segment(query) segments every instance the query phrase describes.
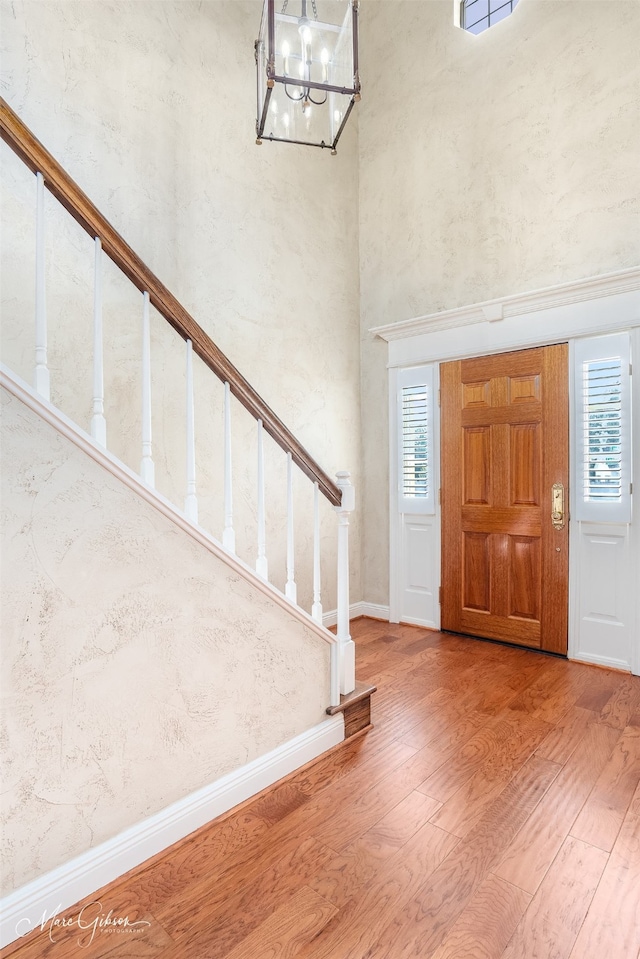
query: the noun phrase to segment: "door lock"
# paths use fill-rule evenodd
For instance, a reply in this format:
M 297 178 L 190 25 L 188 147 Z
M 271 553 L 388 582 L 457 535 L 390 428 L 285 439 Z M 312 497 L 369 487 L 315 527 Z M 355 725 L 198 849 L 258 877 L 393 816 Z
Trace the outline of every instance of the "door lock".
M 564 528 L 564 485 L 557 483 L 552 485 L 552 506 L 551 519 L 554 528 L 559 530 Z

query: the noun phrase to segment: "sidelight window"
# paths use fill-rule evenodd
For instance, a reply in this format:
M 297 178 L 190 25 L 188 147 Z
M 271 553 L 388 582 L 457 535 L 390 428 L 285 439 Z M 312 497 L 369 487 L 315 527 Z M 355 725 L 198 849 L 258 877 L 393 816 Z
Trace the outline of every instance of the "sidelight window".
M 433 443 L 433 422 L 434 410 L 433 369 L 428 367 L 400 371 L 398 379 L 398 430 L 399 444 L 398 491 L 400 512 L 413 513 L 435 513 Z
M 577 519 L 598 522 L 626 523 L 631 521 L 631 401 L 630 340 L 628 332 L 577 341 L 575 350 L 576 422 L 576 456 L 578 471 Z

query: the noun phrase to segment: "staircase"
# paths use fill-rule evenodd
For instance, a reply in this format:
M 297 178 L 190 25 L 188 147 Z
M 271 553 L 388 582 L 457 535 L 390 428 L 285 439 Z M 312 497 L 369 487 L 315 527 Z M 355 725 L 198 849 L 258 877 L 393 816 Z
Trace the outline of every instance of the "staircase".
M 16 316 L 1 368 L 5 527 L 4 636 L 9 724 L 7 846 L 14 867 L 5 878 L 3 944 L 28 931 L 45 911 L 70 904 L 369 724 L 369 688 L 355 685 L 354 644 L 349 633 L 349 519 L 356 503 L 347 470 L 330 478 L 193 318 L 128 245 L 6 103 L 0 99 L 0 132 L 4 141 L 34 175 L 35 239 L 35 324 Z M 49 231 L 60 215 L 46 219 L 52 196 L 89 238 L 90 244 L 71 233 L 81 261 L 64 287 L 65 309 L 75 315 L 74 279 L 92 269 L 91 368 L 83 366 L 82 324 L 76 322 L 62 362 L 49 363 L 46 280 Z M 336 556 L 336 613 L 325 613 L 322 599 L 327 560 Z M 183 449 L 163 442 L 165 421 L 179 422 Z M 309 511 L 309 531 L 297 545 L 300 509 Z M 138 323 L 132 330 L 129 309 L 137 300 Z M 81 383 L 87 384 L 90 403 L 83 402 Z M 32 386 L 25 380 L 31 352 Z M 5 222 L 5 243 L 13 225 Z M 336 633 L 326 627 L 335 617 Z

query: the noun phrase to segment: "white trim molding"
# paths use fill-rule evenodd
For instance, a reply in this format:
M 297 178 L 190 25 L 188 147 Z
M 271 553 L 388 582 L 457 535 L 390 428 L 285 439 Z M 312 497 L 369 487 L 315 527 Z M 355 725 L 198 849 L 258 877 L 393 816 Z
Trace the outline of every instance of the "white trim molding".
M 2 921 L 0 929 L 0 947 L 4 947 L 97 891 L 117 878 L 314 759 L 344 741 L 344 714 L 338 713 L 273 750 L 186 797 L 113 838 L 10 894 L 0 902 Z
M 389 606 L 364 602 L 364 600 L 350 605 L 349 610 L 349 618 L 354 619 L 364 616 L 385 621 L 389 621 Z M 324 627 L 331 627 L 337 625 L 337 610 L 331 610 L 324 613 L 322 619 Z
M 486 301 L 476 304 L 451 309 L 373 328 L 368 332 L 388 342 L 427 333 L 463 327 L 480 323 L 495 323 L 506 318 L 565 306 L 577 303 L 629 292 L 640 291 L 640 265 L 628 269 L 556 285 L 529 292 Z

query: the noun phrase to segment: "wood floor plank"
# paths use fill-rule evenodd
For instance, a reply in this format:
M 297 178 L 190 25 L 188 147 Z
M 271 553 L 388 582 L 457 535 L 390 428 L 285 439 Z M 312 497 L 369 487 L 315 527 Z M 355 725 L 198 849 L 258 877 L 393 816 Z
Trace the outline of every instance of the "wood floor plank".
M 304 886 L 291 895 L 256 928 L 230 950 L 223 953 L 225 959 L 290 959 L 299 955 L 301 950 L 337 912 L 337 908 L 308 887 Z M 196 942 L 188 951 L 181 945 L 180 959 L 201 959 L 212 956 L 210 944 L 206 940 L 200 943 Z M 158 959 L 176 959 L 176 953 L 167 952 Z
M 492 723 L 493 718 L 483 713 L 472 710 L 451 724 L 436 737 L 427 743 L 416 755 L 414 761 L 419 761 L 424 775 L 423 781 L 415 789 L 428 795 L 425 785 L 429 778 L 448 763 L 457 761 L 463 748 L 473 740 L 477 733 Z
M 384 723 L 385 733 L 413 745 L 411 741 L 405 738 L 410 735 L 413 729 L 422 725 L 430 718 L 433 723 L 440 718 L 442 724 L 461 715 L 465 710 L 460 703 L 460 699 L 444 686 L 436 684 L 436 680 L 431 676 L 428 682 L 422 683 L 413 695 L 406 688 L 393 690 L 388 698 L 379 703 L 373 702 L 373 712 L 374 722 Z M 418 740 L 416 749 L 425 743 Z
M 608 857 L 604 851 L 570 837 L 564 843 L 502 955 L 502 959 L 529 959 L 532 955 L 542 959 L 568 959 L 606 864 Z
M 272 825 L 308 801 L 310 797 L 297 788 L 297 784 L 287 781 L 270 790 L 252 805 L 252 812 L 265 821 L 268 825 Z
M 131 930 L 114 930 L 112 935 L 96 933 L 96 941 L 100 942 L 102 950 L 94 953 L 86 951 L 92 948 L 93 943 L 87 945 L 86 938 L 79 942 L 77 947 L 71 954 L 74 959 L 91 955 L 93 959 L 155 959 L 168 950 L 178 951 L 176 945 L 158 923 L 152 921 L 150 926 Z
M 422 749 L 426 746 L 434 745 L 441 754 L 452 748 L 459 748 L 480 729 L 490 721 L 490 717 L 486 714 L 475 709 L 471 709 L 456 717 L 448 717 L 443 721 L 434 722 L 432 717 L 412 729 L 408 734 L 402 735 L 402 741 L 415 748 Z
M 526 724 L 519 724 L 513 736 L 494 750 L 493 755 L 453 795 L 430 819 L 434 824 L 460 837 L 466 835 L 491 803 L 549 732 L 549 724 L 534 720 L 529 728 Z
M 425 778 L 425 769 L 429 767 L 430 756 L 426 756 L 423 761 L 422 751 L 418 751 L 401 764 L 389 775 L 355 797 L 346 808 L 334 808 L 331 815 L 323 818 L 315 835 L 337 851 L 345 849 L 351 842 L 360 837 L 390 812 L 399 803 L 407 798 Z M 313 831 L 314 827 L 308 827 Z
M 439 802 L 416 791 L 412 791 L 383 817 L 367 830 L 359 839 L 359 847 L 380 858 L 387 858 L 407 843 L 416 832 L 427 822 L 440 807 Z
M 186 894 L 175 897 L 158 912 L 158 917 L 175 941 L 182 945 L 194 935 L 198 937 L 206 936 L 217 943 L 224 941 L 227 945 L 238 937 L 234 927 L 238 925 L 237 917 L 242 916 L 242 928 L 248 931 L 260 922 L 273 908 L 272 899 L 274 895 L 281 896 L 298 888 L 333 860 L 334 852 L 312 837 L 302 838 L 295 834 L 290 837 L 287 846 L 276 844 L 248 868 L 243 871 L 243 886 L 239 889 L 234 869 L 222 874 L 214 886 L 210 883 L 198 883 Z M 201 917 L 196 929 L 193 920 L 194 914 Z M 221 947 L 216 946 L 216 955 Z
M 542 657 L 519 660 L 511 657 L 508 663 L 502 662 L 499 658 L 487 657 L 482 669 L 476 664 L 452 676 L 451 688 L 460 698 L 460 688 L 465 689 L 465 696 L 473 707 L 491 715 L 495 715 L 508 706 L 533 683 L 548 673 L 550 666 L 548 661 Z
M 107 892 L 89 897 L 70 909 L 59 914 L 47 913 L 47 921 L 38 927 L 35 935 L 19 945 L 19 959 L 76 959 L 80 956 L 90 959 L 102 959 L 106 955 L 115 954 L 114 950 L 126 949 L 131 955 L 154 956 L 168 947 L 173 941 L 161 922 L 144 907 L 120 887 L 114 887 Z M 108 926 L 100 927 L 98 921 L 94 932 L 93 923 L 108 916 L 111 911 L 111 917 L 127 919 L 131 925 L 131 931 L 126 933 L 112 931 Z M 0 953 L 3 957 L 14 951 L 8 948 Z M 63 926 L 56 923 L 57 919 L 64 920 L 67 925 Z
M 362 888 L 361 894 L 355 898 L 341 922 L 339 916 L 330 930 L 307 947 L 300 957 L 318 959 L 363 959 L 380 933 L 403 905 L 446 858 L 458 840 L 427 822 L 380 870 L 376 879 Z
M 322 896 L 340 908 L 340 917 L 343 912 L 366 885 L 376 879 L 379 873 L 381 856 L 372 854 L 371 850 L 361 845 L 362 840 L 357 840 L 341 853 L 334 853 L 329 863 L 308 880 L 307 884 Z
M 412 668 L 411 662 L 406 658 L 399 655 L 395 656 L 387 654 L 383 661 L 382 655 L 372 657 L 358 666 L 358 681 L 373 682 L 379 686 L 389 682 L 397 682 L 402 675 L 410 675 Z M 380 665 L 384 662 L 384 666 Z
M 599 718 L 597 713 L 579 707 L 574 706 L 569 708 L 553 727 L 549 734 L 536 751 L 538 756 L 560 764 L 564 764 L 583 739 L 588 726 Z
M 611 852 L 623 821 L 629 804 L 640 779 L 640 727 L 627 727 L 618 740 L 609 759 L 571 829 L 571 835 Z
M 418 749 L 436 740 L 440 742 L 442 737 L 446 735 L 460 723 L 472 723 L 477 729 L 490 720 L 486 712 L 476 707 L 478 696 L 472 693 L 461 695 L 448 688 L 440 686 L 431 693 L 421 704 L 421 714 L 418 722 L 405 731 L 398 734 L 402 741 Z
M 147 867 L 126 877 L 116 883 L 118 900 L 124 908 L 147 909 L 151 911 L 159 908 L 169 900 L 200 881 L 214 881 L 237 855 L 247 855 L 247 850 L 253 849 L 268 830 L 267 823 L 246 809 L 219 823 L 219 827 L 214 830 L 206 826 L 151 861 Z
M 461 841 L 403 909 L 397 911 L 367 955 L 367 959 L 411 959 L 426 959 L 441 945 L 480 886 L 499 859 L 503 851 L 538 803 L 557 774 L 557 765 L 532 757 L 510 782 L 467 837 Z
M 415 752 L 413 748 L 394 740 L 382 742 L 376 728 L 370 734 L 347 743 L 343 747 L 347 757 L 342 756 L 342 751 L 332 752 L 329 759 L 322 758 L 315 764 L 292 778 L 293 783 L 299 791 L 315 799 L 325 791 L 341 797 L 345 789 L 350 790 L 357 790 L 361 782 L 375 782 L 386 775 Z
M 632 800 L 583 925 L 576 940 L 570 959 L 637 959 L 640 954 L 640 784 Z
M 383 741 L 381 751 L 384 755 L 384 761 L 380 763 L 372 761 L 353 768 L 336 782 L 330 783 L 325 787 L 320 787 L 305 805 L 296 809 L 283 819 L 268 832 L 264 838 L 260 837 L 259 842 L 273 843 L 284 839 L 297 829 L 305 830 L 312 835 L 326 822 L 333 820 L 337 810 L 345 808 L 353 798 L 359 796 L 391 776 L 416 754 L 416 750 L 399 742 L 387 743 Z M 376 730 L 367 735 L 375 736 Z
M 532 897 L 524 891 L 489 874 L 460 915 L 441 945 L 429 959 L 499 959 L 530 902 Z
M 437 770 L 421 784 L 421 791 L 445 803 L 481 769 L 495 758 L 504 756 L 515 748 L 516 754 L 522 743 L 539 742 L 549 731 L 549 725 L 528 717 L 508 717 L 498 717 L 483 727 L 470 739 L 465 743 L 456 756 Z
M 554 724 L 558 722 L 569 708 L 575 705 L 583 694 L 594 687 L 598 688 L 598 677 L 589 675 L 582 665 L 557 658 L 549 658 L 547 662 L 547 669 L 520 694 L 513 699 L 509 706 L 510 710 L 523 711 L 530 715 Z
M 494 870 L 496 875 L 534 894 L 569 833 L 580 810 L 607 761 L 620 735 L 619 731 L 603 725 L 596 724 L 589 726 L 582 742 L 559 772 L 556 780 L 538 807 L 506 850 L 501 862 Z
M 618 683 L 607 702 L 600 712 L 599 721 L 623 730 L 628 725 L 640 725 L 640 676 L 625 676 L 623 681 Z

